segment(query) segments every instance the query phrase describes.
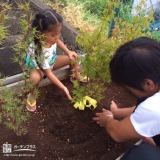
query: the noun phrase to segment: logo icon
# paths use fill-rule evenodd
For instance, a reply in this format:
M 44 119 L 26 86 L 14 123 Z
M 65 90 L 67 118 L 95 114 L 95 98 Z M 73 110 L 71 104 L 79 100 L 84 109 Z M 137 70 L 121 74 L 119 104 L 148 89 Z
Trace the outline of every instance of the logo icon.
M 12 144 L 3 144 L 3 153 L 12 153 Z

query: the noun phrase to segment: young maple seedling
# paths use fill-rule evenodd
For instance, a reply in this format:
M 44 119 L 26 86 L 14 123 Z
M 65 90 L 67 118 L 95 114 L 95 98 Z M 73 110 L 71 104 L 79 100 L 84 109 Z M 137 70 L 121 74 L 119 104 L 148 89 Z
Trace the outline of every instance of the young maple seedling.
M 34 34 L 36 34 L 36 33 L 35 29 L 31 30 L 31 22 L 33 18 L 30 7 L 29 3 L 22 3 L 24 4 L 19 3 L 18 5 L 17 3 L 17 9 L 24 13 L 19 17 L 17 17 L 17 22 L 18 22 L 21 29 L 21 35 L 19 36 L 19 40 L 13 47 L 13 49 L 16 53 L 14 59 L 13 57 L 13 62 L 19 63 L 20 66 L 22 70 L 23 78 L 24 82 L 23 86 L 20 91 L 16 89 L 10 89 L 9 87 L 5 87 L 5 86 L 1 87 L 0 102 L 0 123 L 2 123 L 8 127 L 10 129 L 16 132 L 17 135 L 21 135 L 26 133 L 27 131 L 23 125 L 24 122 L 28 119 L 30 114 L 29 113 L 25 108 L 26 100 L 28 93 L 33 87 L 32 85 L 28 83 L 30 68 L 26 68 L 24 67 L 24 63 L 29 44 L 33 41 Z M 9 18 L 7 14 L 11 8 L 12 7 L 7 4 L 9 3 L 1 3 L 0 1 L 0 8 L 2 8 L 2 10 L 0 14 L 0 28 L 1 32 L 0 39 L 0 43 L 7 35 L 7 30 L 10 26 L 4 26 L 4 22 L 9 19 Z M 5 79 L 3 76 L 2 80 L 2 84 Z M 34 90 L 37 94 L 38 96 L 38 90 Z
M 72 102 L 74 103 L 74 107 L 83 110 L 88 106 L 92 106 L 91 105 L 93 101 L 93 108 L 96 108 L 97 102 L 103 98 L 103 92 L 106 88 L 105 89 L 105 84 L 110 81 L 109 63 L 114 54 L 115 50 L 121 45 L 126 42 L 134 39 L 140 36 L 146 36 L 151 37 L 152 35 L 149 29 L 150 22 L 153 20 L 153 11 L 151 10 L 149 16 L 144 16 L 143 6 L 145 6 L 144 0 L 140 4 L 136 9 L 139 14 L 135 15 L 130 14 L 130 19 L 126 19 L 126 17 L 121 17 L 115 18 L 115 8 L 120 8 L 122 5 L 121 1 L 113 0 L 108 2 L 107 6 L 103 13 L 104 15 L 100 24 L 93 32 L 87 32 L 87 29 L 80 32 L 80 33 L 76 38 L 77 43 L 85 54 L 85 57 L 80 60 L 83 71 L 83 75 L 87 75 L 91 80 L 84 85 L 81 85 L 80 82 L 76 81 L 74 83 L 73 97 Z M 112 31 L 111 37 L 108 37 L 107 32 L 110 26 L 110 22 L 113 18 L 115 22 L 114 28 Z M 89 105 L 85 104 L 89 101 Z

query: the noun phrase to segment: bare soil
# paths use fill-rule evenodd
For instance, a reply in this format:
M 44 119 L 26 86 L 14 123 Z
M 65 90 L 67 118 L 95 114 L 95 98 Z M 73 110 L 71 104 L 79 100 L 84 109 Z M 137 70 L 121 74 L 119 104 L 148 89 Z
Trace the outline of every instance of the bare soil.
M 0 160 L 10 160 L 14 159 L 21 160 L 31 159 L 36 160 L 99 160 L 114 160 L 118 157 L 130 146 L 137 141 L 131 141 L 123 143 L 117 143 L 106 133 L 105 129 L 98 126 L 92 119 L 96 112 L 101 111 L 102 107 L 109 109 L 110 100 L 114 100 L 121 108 L 126 107 L 132 106 L 136 104 L 136 98 L 129 92 L 125 89 L 112 83 L 108 83 L 110 84 L 106 84 L 106 91 L 104 92 L 103 99 L 98 103 L 98 107 L 94 110 L 87 109 L 83 111 L 78 110 L 74 109 L 73 105 L 67 98 L 63 92 L 58 88 L 52 84 L 45 87 L 40 88 L 40 95 L 38 101 L 37 107 L 37 111 L 31 114 L 31 116 L 27 122 L 26 126 L 28 131 L 26 135 L 18 136 L 12 131 L 8 129 L 3 125 L 1 125 L 0 138 L 1 146 L 5 143 L 12 144 L 12 156 L 10 152 L 8 155 L 3 153 L 2 147 L 0 155 Z M 15 146 L 19 147 L 22 145 L 26 146 L 28 145 L 36 147 L 35 151 L 13 151 Z M 67 79 L 63 81 L 65 86 L 71 91 L 73 88 L 73 84 Z M 15 154 L 19 155 L 21 157 L 13 156 Z

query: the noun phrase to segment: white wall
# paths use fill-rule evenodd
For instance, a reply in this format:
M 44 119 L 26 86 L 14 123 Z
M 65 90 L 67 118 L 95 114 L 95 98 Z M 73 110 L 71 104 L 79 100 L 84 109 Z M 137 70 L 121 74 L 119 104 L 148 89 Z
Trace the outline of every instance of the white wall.
M 154 11 L 155 12 L 160 12 L 160 0 L 145 0 L 146 6 L 142 8 L 145 10 L 146 14 L 148 14 L 150 9 L 152 8 Z M 132 14 L 135 14 L 133 15 L 138 14 L 135 9 L 138 4 L 139 6 L 139 4 L 141 0 L 134 0 L 132 7 Z

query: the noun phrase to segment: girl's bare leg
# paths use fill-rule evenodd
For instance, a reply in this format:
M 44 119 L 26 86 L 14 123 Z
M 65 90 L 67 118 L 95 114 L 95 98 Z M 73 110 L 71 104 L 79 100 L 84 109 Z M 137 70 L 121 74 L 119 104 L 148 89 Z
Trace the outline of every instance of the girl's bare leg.
M 79 77 L 80 75 L 78 71 L 78 63 L 76 58 L 74 56 L 72 60 L 70 60 L 68 56 L 66 55 L 58 55 L 56 59 L 56 61 L 54 65 L 53 69 L 57 69 L 63 67 L 67 65 L 70 65 L 71 69 L 75 74 L 76 79 L 77 79 L 81 78 Z M 70 62 L 73 60 L 73 65 L 71 65 L 72 62 Z
M 35 102 L 36 100 L 36 96 L 35 92 L 34 92 L 37 87 L 38 89 L 38 85 L 40 81 L 43 77 L 44 75 L 42 71 L 40 70 L 35 69 L 31 69 L 30 76 L 30 82 L 33 86 L 33 88 L 31 92 L 30 93 L 30 97 L 29 95 L 28 100 L 31 104 Z
M 67 55 L 58 55 L 56 59 L 56 61 L 53 67 L 53 69 L 57 69 L 63 67 L 67 65 L 70 65 L 71 62 L 69 61 L 71 61 Z

